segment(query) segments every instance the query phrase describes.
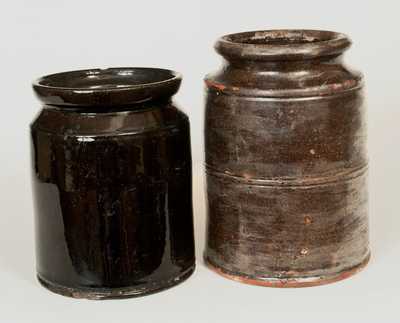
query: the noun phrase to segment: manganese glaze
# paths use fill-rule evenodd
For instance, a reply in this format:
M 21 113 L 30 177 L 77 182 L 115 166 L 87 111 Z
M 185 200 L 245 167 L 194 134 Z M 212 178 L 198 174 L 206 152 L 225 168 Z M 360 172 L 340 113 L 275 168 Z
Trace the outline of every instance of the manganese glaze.
M 33 172 L 33 186 L 35 209 L 37 261 L 37 276 L 44 286 L 57 293 L 78 298 L 100 299 L 139 296 L 162 290 L 177 284 L 190 276 L 195 266 L 192 208 L 191 149 L 188 117 L 176 107 L 171 98 L 178 90 L 181 80 L 180 74 L 168 70 L 148 68 L 113 68 L 67 72 L 46 76 L 34 83 L 33 88 L 38 97 L 43 103 L 43 108 L 31 127 Z
M 362 87 L 362 75 L 343 64 L 342 54 L 351 44 L 347 36 L 336 32 L 308 30 L 271 30 L 232 34 L 220 38 L 216 44 L 216 51 L 224 57 L 224 65 L 220 70 L 206 77 L 207 93 L 205 123 L 205 143 L 208 205 L 207 242 L 204 256 L 207 265 L 224 276 L 247 283 L 277 287 L 298 287 L 324 284 L 348 277 L 366 265 L 370 256 L 368 230 L 367 197 L 367 167 L 365 109 Z

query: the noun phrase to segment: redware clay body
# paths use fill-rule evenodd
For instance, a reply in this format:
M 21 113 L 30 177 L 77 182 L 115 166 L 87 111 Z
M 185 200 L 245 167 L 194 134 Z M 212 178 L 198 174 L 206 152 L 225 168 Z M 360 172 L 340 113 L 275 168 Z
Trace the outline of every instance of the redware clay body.
M 205 132 L 208 209 L 207 242 L 204 259 L 212 269 L 232 279 L 254 284 L 278 287 L 297 287 L 324 284 L 345 278 L 355 273 L 367 263 L 369 258 L 367 199 L 367 169 L 365 111 L 361 74 L 343 65 L 342 54 L 350 45 L 350 40 L 345 35 L 333 32 L 305 30 L 277 30 L 234 34 L 223 37 L 216 42 L 216 51 L 224 57 L 223 69 L 206 77 L 207 92 Z
M 34 90 L 44 105 L 39 115 L 31 126 L 33 171 L 33 186 L 35 206 L 37 261 L 37 272 L 40 282 L 52 291 L 68 296 L 97 299 L 139 296 L 158 291 L 175 285 L 187 278 L 193 271 L 195 266 L 193 233 L 191 189 L 191 161 L 189 123 L 187 116 L 175 106 L 171 99 L 178 89 L 182 78 L 174 72 L 160 69 L 132 68 L 114 68 L 116 69 L 74 71 L 47 76 L 38 80 L 34 85 Z

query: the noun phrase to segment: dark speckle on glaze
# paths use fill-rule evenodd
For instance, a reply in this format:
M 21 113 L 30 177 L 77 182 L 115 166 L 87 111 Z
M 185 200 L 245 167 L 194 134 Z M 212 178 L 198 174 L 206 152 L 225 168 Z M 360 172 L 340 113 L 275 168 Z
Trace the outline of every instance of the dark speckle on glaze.
M 205 122 L 205 137 L 208 207 L 207 240 L 204 260 L 212 269 L 229 278 L 252 284 L 276 287 L 295 287 L 310 286 L 333 282 L 348 277 L 362 268 L 369 258 L 366 173 L 367 169 L 365 111 L 362 89 L 362 75 L 343 64 L 342 54 L 350 45 L 349 37 L 335 32 L 308 30 L 274 30 L 239 33 L 225 36 L 216 42 L 216 51 L 224 57 L 224 68 L 206 77 L 207 94 Z
M 169 100 L 179 88 L 180 76 L 172 71 L 140 68 L 124 68 L 118 69 L 76 71 L 45 76 L 34 84 L 35 92 L 45 105 L 31 127 L 33 162 L 33 183 L 36 211 L 37 269 L 38 277 L 43 285 L 60 294 L 80 298 L 98 299 L 140 296 L 170 287 L 190 276 L 195 266 L 192 216 L 190 131 L 188 117 Z

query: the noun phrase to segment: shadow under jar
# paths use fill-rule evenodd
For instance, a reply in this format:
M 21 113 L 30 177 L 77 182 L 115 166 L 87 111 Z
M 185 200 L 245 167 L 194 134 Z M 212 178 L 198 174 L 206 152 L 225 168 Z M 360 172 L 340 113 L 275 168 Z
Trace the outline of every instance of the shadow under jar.
M 78 298 L 99 299 L 140 296 L 162 290 L 177 284 L 190 276 L 195 267 L 192 209 L 192 191 L 190 135 L 188 118 L 170 99 L 178 90 L 181 80 L 180 75 L 172 71 L 152 68 L 111 68 L 67 72 L 45 76 L 34 83 L 33 88 L 38 97 L 44 103 L 43 108 L 31 127 L 37 258 L 37 273 L 39 281 L 53 292 Z
M 343 65 L 342 54 L 350 45 L 349 37 L 335 32 L 307 30 L 272 30 L 232 34 L 220 38 L 216 44 L 216 51 L 224 57 L 223 69 L 206 77 L 207 92 L 205 126 L 205 142 L 208 204 L 207 240 L 204 258 L 209 267 L 226 277 L 250 284 L 277 287 L 300 287 L 324 284 L 343 279 L 357 272 L 367 264 L 369 256 L 366 171 L 367 173 L 365 110 L 362 89 L 362 75 Z

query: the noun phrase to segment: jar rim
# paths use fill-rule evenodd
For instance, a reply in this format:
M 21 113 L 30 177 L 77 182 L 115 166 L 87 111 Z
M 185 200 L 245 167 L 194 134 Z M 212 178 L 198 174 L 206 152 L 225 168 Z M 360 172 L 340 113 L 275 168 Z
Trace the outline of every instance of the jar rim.
M 322 30 L 300 29 L 277 29 L 275 30 L 265 30 L 242 32 L 225 35 L 219 38 L 215 45 L 215 50 L 228 60 L 246 60 L 265 61 L 296 60 L 311 59 L 319 57 L 336 56 L 340 54 L 350 47 L 351 41 L 347 35 L 337 32 Z
M 45 104 L 61 106 L 108 106 L 136 104 L 163 98 L 167 99 L 171 97 L 178 91 L 182 78 L 181 73 L 166 69 L 146 67 L 115 67 L 103 69 L 99 68 L 70 71 L 46 75 L 35 80 L 32 85 L 35 93 L 39 99 Z

